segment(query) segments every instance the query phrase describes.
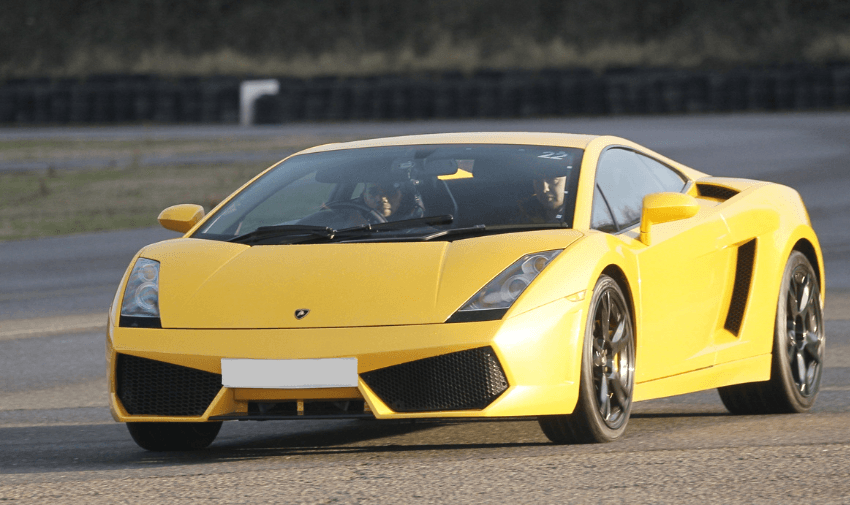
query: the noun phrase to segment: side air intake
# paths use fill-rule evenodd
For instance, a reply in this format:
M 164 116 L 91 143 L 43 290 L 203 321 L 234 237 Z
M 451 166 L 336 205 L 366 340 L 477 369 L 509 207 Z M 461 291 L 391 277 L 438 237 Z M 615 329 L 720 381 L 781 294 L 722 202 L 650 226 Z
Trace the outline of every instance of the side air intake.
M 361 374 L 364 381 L 394 412 L 418 412 L 452 410 L 484 409 L 508 388 L 508 381 L 492 347 L 482 347 L 423 359 L 379 369 Z
M 739 191 L 729 188 L 712 184 L 697 183 L 696 185 L 698 193 L 700 197 L 712 198 L 726 201 L 739 193 Z
M 731 301 L 724 328 L 737 336 L 740 330 L 748 299 L 754 266 L 756 240 L 752 240 L 738 247 L 734 284 Z

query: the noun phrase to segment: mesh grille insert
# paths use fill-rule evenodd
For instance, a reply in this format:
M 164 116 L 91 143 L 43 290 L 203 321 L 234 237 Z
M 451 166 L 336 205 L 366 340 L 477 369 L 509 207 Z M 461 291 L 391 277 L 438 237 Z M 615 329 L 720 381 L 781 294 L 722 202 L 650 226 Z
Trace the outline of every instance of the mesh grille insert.
M 361 374 L 364 381 L 394 412 L 417 412 L 451 410 L 482 409 L 491 403 L 508 388 L 508 382 L 492 347 L 482 347 L 428 358 L 384 368 Z
M 117 394 L 127 412 L 132 415 L 191 416 L 202 416 L 221 388 L 221 375 L 181 366 L 128 355 L 118 354 L 116 368 Z
M 739 191 L 721 186 L 710 184 L 701 184 L 697 183 L 697 188 L 699 196 L 703 197 L 720 199 L 726 201 L 739 193 Z
M 752 240 L 738 247 L 737 256 L 737 260 L 733 290 L 731 301 L 724 328 L 736 335 L 739 333 L 746 307 L 750 287 L 754 264 L 755 240 Z

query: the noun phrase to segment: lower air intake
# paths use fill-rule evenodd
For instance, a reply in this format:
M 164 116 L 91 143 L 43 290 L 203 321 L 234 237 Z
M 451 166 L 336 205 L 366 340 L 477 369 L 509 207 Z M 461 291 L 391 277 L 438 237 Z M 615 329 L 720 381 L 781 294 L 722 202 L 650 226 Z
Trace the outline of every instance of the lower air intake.
M 119 354 L 117 358 L 116 371 L 117 394 L 127 412 L 132 415 L 187 416 L 202 416 L 222 387 L 221 375 L 181 366 L 128 355 Z
M 491 403 L 508 388 L 508 382 L 492 347 L 483 347 L 433 357 L 397 365 L 360 374 L 364 381 L 387 406 L 396 412 L 416 412 L 482 409 Z

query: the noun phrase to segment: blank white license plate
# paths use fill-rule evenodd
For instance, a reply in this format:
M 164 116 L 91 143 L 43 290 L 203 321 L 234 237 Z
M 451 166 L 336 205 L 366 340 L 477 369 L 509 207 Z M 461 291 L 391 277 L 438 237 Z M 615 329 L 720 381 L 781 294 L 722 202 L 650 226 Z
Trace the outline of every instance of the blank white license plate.
M 286 360 L 232 359 L 223 358 L 221 362 L 223 386 L 231 388 L 291 388 L 296 389 L 311 388 L 354 387 L 358 386 L 357 358 L 305 359 Z

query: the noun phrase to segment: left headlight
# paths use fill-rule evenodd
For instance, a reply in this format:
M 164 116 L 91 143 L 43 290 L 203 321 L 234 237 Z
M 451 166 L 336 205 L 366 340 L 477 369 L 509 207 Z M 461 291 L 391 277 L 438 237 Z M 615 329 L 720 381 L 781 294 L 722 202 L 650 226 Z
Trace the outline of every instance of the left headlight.
M 120 326 L 135 327 L 161 327 L 159 308 L 159 276 L 160 262 L 144 258 L 139 258 L 133 266 L 125 288 L 122 301 Z
M 553 259 L 559 254 L 562 250 L 552 250 L 525 255 L 508 267 L 470 298 L 447 322 L 464 322 L 500 319 L 526 288 Z

